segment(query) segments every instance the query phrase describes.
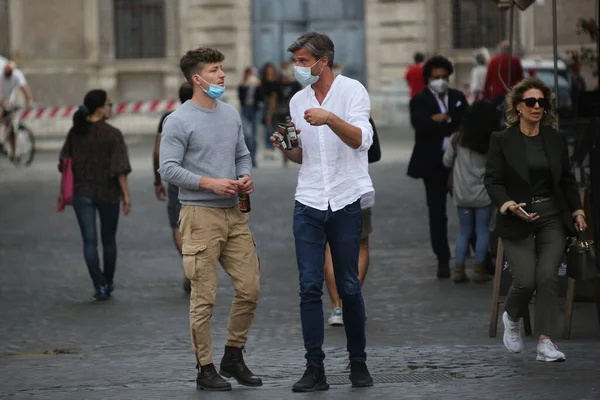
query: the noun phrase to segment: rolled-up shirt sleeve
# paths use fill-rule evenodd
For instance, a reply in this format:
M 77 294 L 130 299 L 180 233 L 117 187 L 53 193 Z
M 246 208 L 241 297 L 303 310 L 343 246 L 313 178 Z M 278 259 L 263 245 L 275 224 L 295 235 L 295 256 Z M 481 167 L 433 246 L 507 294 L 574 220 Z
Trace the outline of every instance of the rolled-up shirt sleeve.
M 179 119 L 168 116 L 164 123 L 161 136 L 160 153 L 160 166 L 158 171 L 164 181 L 189 190 L 200 190 L 200 185 L 201 175 L 196 174 L 186 169 L 182 166 L 185 153 L 189 139 L 189 132 L 185 129 L 184 125 Z
M 368 151 L 373 142 L 373 128 L 369 121 L 371 108 L 370 99 L 369 95 L 366 89 L 361 86 L 360 90 L 355 94 L 350 102 L 349 106 L 347 123 L 361 129 L 362 133 L 362 137 L 361 144 L 357 150 L 362 151 Z

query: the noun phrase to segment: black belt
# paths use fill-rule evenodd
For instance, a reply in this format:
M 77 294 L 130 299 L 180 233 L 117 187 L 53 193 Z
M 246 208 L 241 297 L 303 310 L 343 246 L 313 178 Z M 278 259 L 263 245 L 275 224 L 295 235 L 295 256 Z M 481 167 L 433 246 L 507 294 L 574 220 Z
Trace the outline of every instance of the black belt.
M 537 196 L 533 196 L 535 197 L 532 197 L 532 204 L 539 204 L 548 201 L 552 200 L 552 197 Z

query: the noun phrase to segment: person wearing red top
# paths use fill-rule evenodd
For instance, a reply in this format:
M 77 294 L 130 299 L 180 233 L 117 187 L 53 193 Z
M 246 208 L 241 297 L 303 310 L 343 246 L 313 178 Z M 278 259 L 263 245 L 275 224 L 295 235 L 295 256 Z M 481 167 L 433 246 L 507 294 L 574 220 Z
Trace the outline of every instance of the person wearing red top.
M 405 79 L 410 89 L 410 98 L 421 91 L 426 88 L 426 86 L 423 75 L 422 71 L 423 69 L 423 65 L 425 61 L 425 56 L 419 52 L 414 55 L 414 64 L 408 67 L 405 75 Z
M 509 88 L 515 85 L 525 78 L 520 58 L 514 55 L 510 61 L 510 66 L 511 73 L 510 82 L 508 82 L 509 78 L 509 58 L 510 44 L 506 40 L 499 44 L 499 54 L 492 58 L 489 62 L 484 86 L 484 97 L 490 100 L 498 106 L 502 104 Z

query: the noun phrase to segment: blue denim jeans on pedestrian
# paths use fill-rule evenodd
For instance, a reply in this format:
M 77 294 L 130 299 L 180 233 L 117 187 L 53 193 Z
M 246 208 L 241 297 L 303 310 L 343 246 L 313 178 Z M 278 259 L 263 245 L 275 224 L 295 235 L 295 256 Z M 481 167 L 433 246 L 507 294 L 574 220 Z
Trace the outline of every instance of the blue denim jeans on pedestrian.
M 90 276 L 96 289 L 112 284 L 115 271 L 117 253 L 116 240 L 116 234 L 119 216 L 119 203 L 107 203 L 95 201 L 88 197 L 75 195 L 73 201 L 73 206 L 80 229 L 83 241 L 83 246 L 84 258 L 87 265 Z M 96 217 L 96 210 L 100 218 L 100 227 L 103 250 L 104 271 L 101 270 L 99 257 L 97 248 L 98 242 L 97 238 Z
M 241 110 L 241 114 L 243 126 L 243 132 L 246 145 L 251 155 L 252 160 L 255 160 L 256 155 L 257 143 L 257 137 L 258 121 L 257 119 L 259 116 L 258 110 L 253 106 L 243 106 Z
M 321 211 L 296 202 L 295 206 L 293 226 L 300 285 L 300 310 L 307 365 L 322 368 L 325 355 L 322 349 L 324 338 L 324 317 L 322 299 L 323 292 L 325 248 L 327 241 L 330 246 L 337 289 L 343 304 L 343 317 L 350 362 L 366 362 L 365 308 L 358 276 L 358 263 L 362 224 L 362 211 L 359 200 L 343 208 L 333 213 L 329 207 L 327 211 Z
M 466 257 L 473 231 L 475 225 L 476 246 L 475 244 L 475 261 L 478 265 L 484 263 L 487 255 L 489 242 L 489 232 L 491 216 L 491 205 L 478 208 L 471 208 L 457 207 L 460 227 L 460 231 L 456 241 L 456 264 L 465 264 Z

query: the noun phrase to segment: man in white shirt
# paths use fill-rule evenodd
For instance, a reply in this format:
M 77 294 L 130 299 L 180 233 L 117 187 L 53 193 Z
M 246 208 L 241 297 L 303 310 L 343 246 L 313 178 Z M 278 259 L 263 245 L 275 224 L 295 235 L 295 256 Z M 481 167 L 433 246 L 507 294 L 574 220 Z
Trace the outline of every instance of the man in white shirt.
M 10 140 L 12 148 L 12 153 L 13 157 L 19 157 L 16 150 L 17 146 L 17 135 L 14 134 L 14 130 L 11 121 L 9 107 L 13 92 L 16 88 L 20 88 L 22 91 L 26 99 L 28 108 L 32 105 L 32 95 L 24 75 L 20 70 L 16 68 L 16 64 L 11 61 L 7 61 L 2 69 L 2 73 L 0 76 L 0 120 L 8 130 Z
M 350 366 L 350 377 L 353 387 L 373 386 L 373 381 L 366 366 L 365 309 L 358 276 L 359 251 L 362 227 L 362 209 L 370 207 L 374 201 L 374 190 L 368 172 L 368 150 L 373 140 L 373 130 L 369 121 L 370 111 L 370 97 L 361 83 L 341 75 L 335 76 L 332 71 L 334 60 L 334 44 L 327 35 L 312 32 L 302 35 L 287 49 L 293 54 L 295 78 L 306 87 L 290 100 L 290 115 L 299 132 L 299 147 L 282 151 L 290 160 L 301 165 L 296 193 L 293 227 L 300 283 L 301 317 L 307 364 L 305 374 L 291 389 L 296 392 L 308 392 L 329 389 L 323 365 L 325 355 L 322 349 L 324 338 L 324 319 L 322 301 L 324 274 L 323 268 L 326 242 L 330 245 L 337 289 L 342 300 L 344 324 L 347 338 Z M 281 148 L 273 137 L 276 147 Z

